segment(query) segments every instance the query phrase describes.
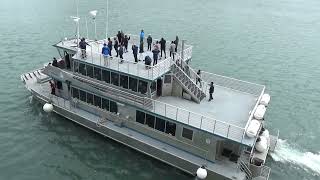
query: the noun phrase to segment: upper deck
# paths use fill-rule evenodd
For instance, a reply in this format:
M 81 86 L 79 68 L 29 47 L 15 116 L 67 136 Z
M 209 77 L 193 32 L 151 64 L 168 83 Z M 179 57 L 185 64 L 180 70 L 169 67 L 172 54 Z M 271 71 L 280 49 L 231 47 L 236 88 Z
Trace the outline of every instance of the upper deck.
M 143 60 L 144 60 L 146 56 L 153 57 L 152 51 L 147 51 L 147 47 L 146 38 L 144 41 L 144 52 L 138 55 L 139 62 L 137 63 L 134 62 L 134 57 L 131 48 L 133 44 L 139 46 L 140 40 L 138 36 L 133 35 L 129 35 L 130 38 L 128 46 L 128 52 L 123 54 L 123 59 L 124 57 L 122 64 L 120 58 L 115 56 L 116 54 L 115 50 L 116 49 L 112 48 L 112 58 L 105 59 L 101 53 L 103 45 L 106 40 L 101 40 L 97 41 L 87 40 L 87 43 L 91 46 L 87 46 L 87 57 L 82 59 L 81 55 L 81 51 L 77 47 L 77 39 L 64 40 L 53 46 L 57 47 L 62 48 L 73 51 L 75 54 L 72 58 L 78 61 L 87 63 L 98 66 L 104 67 L 109 69 L 141 78 L 152 81 L 158 78 L 169 71 L 172 64 L 172 60 L 169 56 L 169 50 L 170 44 L 167 40 L 166 47 L 166 52 L 167 56 L 161 58 L 155 66 L 146 66 Z M 184 61 L 191 59 L 192 55 L 192 46 L 188 45 L 184 45 L 184 49 L 183 53 L 184 57 Z M 182 54 L 182 48 L 180 43 L 177 53 L 180 57 Z M 159 41 L 158 39 L 154 39 L 153 42 Z M 112 38 L 113 42 L 113 36 Z

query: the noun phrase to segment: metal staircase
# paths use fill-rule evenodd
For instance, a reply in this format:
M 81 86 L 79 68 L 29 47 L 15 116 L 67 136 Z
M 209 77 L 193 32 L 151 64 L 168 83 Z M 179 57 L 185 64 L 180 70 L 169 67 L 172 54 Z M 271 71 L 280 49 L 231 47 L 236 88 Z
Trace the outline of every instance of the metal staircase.
M 196 84 L 195 80 L 193 80 L 188 76 L 184 70 L 182 70 L 180 66 L 179 66 L 174 62 L 172 67 L 172 71 L 174 75 L 174 77 L 179 83 L 183 88 L 183 89 L 189 93 L 192 98 L 192 99 L 198 103 L 200 103 L 202 99 L 204 99 L 206 96 L 205 92 L 203 92 L 202 88 Z

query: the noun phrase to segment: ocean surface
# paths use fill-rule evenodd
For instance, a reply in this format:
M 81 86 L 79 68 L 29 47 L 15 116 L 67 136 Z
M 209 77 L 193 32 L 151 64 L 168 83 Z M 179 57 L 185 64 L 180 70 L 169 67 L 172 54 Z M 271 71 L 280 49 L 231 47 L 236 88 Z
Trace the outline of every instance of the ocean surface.
M 163 0 L 159 1 L 147 0 L 130 1 L 122 0 L 109 0 L 109 34 L 113 35 L 120 29 L 130 33 L 138 33 L 142 29 L 156 37 L 164 37 L 168 40 L 173 40 L 176 34 L 194 46 L 192 65 L 196 68 L 265 85 L 272 98 L 266 117 L 267 125 L 271 130 L 280 129 L 280 140 L 276 152 L 268 160 L 268 164 L 272 169 L 270 180 L 320 180 L 320 140 L 319 136 L 320 118 L 320 0 Z M 76 6 L 74 0 L 0 0 L 0 7 L 0 121 L 0 180 L 42 180 L 71 179 L 78 180 L 99 179 L 116 180 L 120 179 L 137 180 L 145 179 L 160 180 L 182 180 L 193 179 L 180 171 L 114 142 L 54 114 L 45 114 L 42 110 L 42 106 L 31 98 L 30 94 L 24 87 L 18 76 L 41 66 L 59 54 L 51 45 L 66 37 L 74 37 L 76 28 L 69 16 L 76 16 Z M 89 36 L 93 38 L 93 24 L 87 12 L 95 9 L 99 10 L 97 18 L 98 38 L 104 38 L 106 22 L 105 14 L 106 0 L 79 0 L 79 14 L 81 18 L 81 34 L 85 35 L 85 17 L 88 17 Z

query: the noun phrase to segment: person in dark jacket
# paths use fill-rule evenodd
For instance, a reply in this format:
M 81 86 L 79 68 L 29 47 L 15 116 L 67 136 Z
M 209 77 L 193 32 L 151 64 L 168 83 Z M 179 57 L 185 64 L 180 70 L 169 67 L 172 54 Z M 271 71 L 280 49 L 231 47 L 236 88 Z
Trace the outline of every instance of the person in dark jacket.
M 121 64 L 123 61 L 123 57 L 124 49 L 123 45 L 120 45 L 119 52 L 118 50 L 120 58 L 121 60 Z
M 70 57 L 67 51 L 65 51 L 64 54 L 66 65 L 67 69 L 70 69 L 71 68 L 70 61 Z
M 138 53 L 138 45 L 137 47 L 134 43 L 132 46 L 132 49 L 134 57 L 136 64 L 138 61 L 137 55 Z
M 53 59 L 52 66 L 57 67 L 58 67 L 58 62 L 56 58 L 54 57 Z
M 114 48 L 117 54 L 116 57 L 118 57 L 119 53 L 119 43 L 117 39 L 115 37 L 114 40 Z
M 110 58 L 112 56 L 111 51 L 112 53 L 112 48 L 113 44 L 110 38 L 108 38 L 108 42 L 109 54 Z
M 81 55 L 82 59 L 86 58 L 87 57 L 86 52 L 86 47 L 87 45 L 90 46 L 85 40 L 85 38 L 82 38 L 80 42 L 79 41 L 79 46 L 81 50 Z
M 150 66 L 152 61 L 150 57 L 147 55 L 145 58 L 145 62 L 146 68 L 150 68 L 148 67 Z
M 176 43 L 175 52 L 177 52 L 178 44 L 179 44 L 179 40 L 178 36 L 176 36 L 175 45 Z
M 162 51 L 164 51 L 165 58 L 166 60 L 166 40 L 163 38 L 162 37 L 160 41 L 161 49 L 161 58 L 162 56 Z
M 212 81 L 209 89 L 209 92 L 210 96 L 209 100 L 210 102 L 213 98 L 212 94 L 214 93 L 214 85 Z
M 200 68 L 197 72 L 197 76 L 198 75 L 196 79 L 196 85 L 199 81 L 200 84 L 200 87 L 202 87 L 201 80 L 201 72 Z
M 154 49 L 152 52 L 153 54 L 153 58 L 154 62 L 153 60 L 153 66 L 157 64 L 158 57 L 160 52 L 158 49 Z
M 125 52 L 128 52 L 128 43 L 130 39 L 130 36 L 125 35 L 124 37 L 123 44 L 125 48 Z
M 147 39 L 148 49 L 146 50 L 150 51 L 148 50 L 152 51 L 151 50 L 152 39 L 151 34 L 149 34 Z
M 117 34 L 118 41 L 121 45 L 122 42 L 121 33 L 119 30 Z
M 50 86 L 51 90 L 51 94 L 54 95 L 55 95 L 55 84 L 51 82 L 53 81 L 49 81 Z

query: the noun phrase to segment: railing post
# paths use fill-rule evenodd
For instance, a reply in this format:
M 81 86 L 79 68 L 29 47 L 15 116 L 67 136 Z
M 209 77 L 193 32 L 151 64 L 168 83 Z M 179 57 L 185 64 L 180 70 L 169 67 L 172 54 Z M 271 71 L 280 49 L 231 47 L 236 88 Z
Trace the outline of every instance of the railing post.
M 190 114 L 191 112 L 189 110 L 188 117 L 188 126 L 190 123 Z M 203 115 L 201 118 L 201 122 L 202 120 Z M 200 124 L 200 128 L 201 130 L 201 126 Z
M 178 111 L 179 109 L 177 107 L 176 116 L 176 121 L 178 118 Z
M 216 126 L 216 120 L 214 120 L 214 126 L 213 133 L 214 133 Z
M 167 117 L 166 114 L 166 103 L 165 106 L 165 117 Z
M 227 137 L 229 137 L 230 123 L 228 127 Z

